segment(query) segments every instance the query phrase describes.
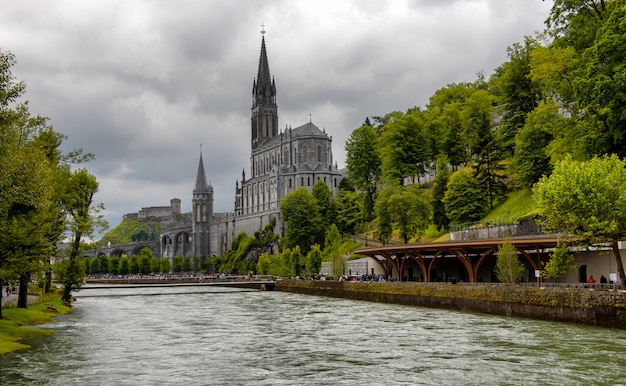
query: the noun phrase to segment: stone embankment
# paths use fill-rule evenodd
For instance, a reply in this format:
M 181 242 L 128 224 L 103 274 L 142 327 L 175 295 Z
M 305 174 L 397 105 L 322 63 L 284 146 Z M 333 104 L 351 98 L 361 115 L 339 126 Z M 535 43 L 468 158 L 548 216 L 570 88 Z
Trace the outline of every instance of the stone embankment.
M 624 291 L 591 289 L 587 288 L 527 287 L 511 285 L 481 285 L 437 283 L 417 283 L 411 282 L 377 283 L 295 280 L 277 280 L 275 290 L 282 291 L 352 299 L 448 309 L 565 322 L 612 328 L 626 329 L 626 295 Z

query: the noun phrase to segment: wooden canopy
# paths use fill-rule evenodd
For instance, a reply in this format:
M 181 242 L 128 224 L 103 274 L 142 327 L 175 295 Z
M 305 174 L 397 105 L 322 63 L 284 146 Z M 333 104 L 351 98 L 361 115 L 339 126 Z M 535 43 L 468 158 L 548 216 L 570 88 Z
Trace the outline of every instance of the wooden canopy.
M 546 256 L 556 247 L 559 242 L 572 243 L 576 239 L 556 238 L 522 238 L 518 239 L 494 239 L 473 241 L 440 242 L 413 244 L 391 245 L 355 249 L 353 253 L 370 257 L 380 264 L 387 276 L 391 276 L 394 271 L 398 274 L 398 280 L 402 281 L 405 269 L 412 260 L 422 269 L 424 281 L 431 281 L 432 270 L 438 260 L 444 257 L 456 257 L 467 270 L 470 282 L 478 282 L 478 271 L 485 259 L 497 251 L 500 245 L 506 242 L 510 243 L 517 249 L 518 253 L 526 259 L 535 270 L 540 270 L 542 266 L 542 256 Z

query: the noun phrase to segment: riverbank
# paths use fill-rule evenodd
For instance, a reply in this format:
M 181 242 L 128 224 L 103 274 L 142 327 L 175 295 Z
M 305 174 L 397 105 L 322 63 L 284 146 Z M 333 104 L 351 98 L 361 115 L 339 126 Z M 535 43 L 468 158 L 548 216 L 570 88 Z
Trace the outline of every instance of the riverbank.
M 522 287 L 510 285 L 485 284 L 481 285 L 438 283 L 418 283 L 412 282 L 376 283 L 296 280 L 277 280 L 275 289 L 281 291 L 380 302 L 392 303 L 475 312 L 581 324 L 611 328 L 626 329 L 626 291 L 572 288 L 544 287 Z
M 0 355 L 10 352 L 26 349 L 30 347 L 22 342 L 23 339 L 41 336 L 46 336 L 55 332 L 50 330 L 29 327 L 24 329 L 24 326 L 31 326 L 43 324 L 53 321 L 54 317 L 60 314 L 68 313 L 71 309 L 70 307 L 63 305 L 59 294 L 47 294 L 45 298 L 37 300 L 26 309 L 14 307 L 3 308 L 2 313 L 3 319 L 0 319 Z

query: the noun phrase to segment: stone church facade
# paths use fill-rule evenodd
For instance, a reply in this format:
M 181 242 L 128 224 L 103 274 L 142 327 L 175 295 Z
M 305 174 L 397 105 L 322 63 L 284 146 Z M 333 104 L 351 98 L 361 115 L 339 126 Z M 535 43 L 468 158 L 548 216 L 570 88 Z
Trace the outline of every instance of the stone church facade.
M 332 154 L 332 138 L 310 121 L 295 128 L 288 126 L 279 131 L 278 108 L 276 100 L 277 92 L 274 78 L 271 77 L 265 41 L 263 35 L 257 75 L 252 87 L 250 172 L 247 176 L 244 168 L 240 180 L 236 180 L 234 213 L 213 213 L 213 187 L 208 184 L 201 154 L 198 166 L 195 187 L 193 191 L 191 220 L 192 228 L 188 239 L 192 245 L 191 255 L 203 258 L 215 255 L 220 256 L 231 247 L 232 242 L 239 233 L 244 232 L 250 236 L 265 226 L 274 218 L 276 222 L 275 232 L 284 236 L 284 225 L 280 218 L 279 207 L 280 201 L 289 193 L 302 186 L 310 190 L 317 181 L 324 181 L 336 195 L 341 177 Z M 167 247 L 161 249 L 168 256 Z M 174 247 L 169 249 L 173 251 L 179 249 Z

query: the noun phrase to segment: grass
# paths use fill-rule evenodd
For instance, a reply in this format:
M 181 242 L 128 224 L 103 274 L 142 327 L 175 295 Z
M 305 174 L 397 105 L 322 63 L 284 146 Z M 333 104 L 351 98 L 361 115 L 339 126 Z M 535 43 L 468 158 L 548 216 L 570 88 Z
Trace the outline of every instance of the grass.
M 494 221 L 501 219 L 508 219 L 517 220 L 523 217 L 533 214 L 535 211 L 535 204 L 533 200 L 531 189 L 525 189 L 513 192 L 503 201 L 496 205 L 493 210 L 491 210 L 483 220 L 487 222 Z
M 33 303 L 26 309 L 14 307 L 2 309 L 2 313 L 3 319 L 0 319 L 0 355 L 10 352 L 26 349 L 31 347 L 20 342 L 21 339 L 35 337 L 46 336 L 55 332 L 50 330 L 35 328 L 23 328 L 23 326 L 29 326 L 48 323 L 52 321 L 56 315 L 68 313 L 71 309 L 67 306 L 63 305 L 60 294 L 53 294 L 46 294 L 45 298 Z M 56 311 L 50 309 L 48 305 L 54 307 Z

